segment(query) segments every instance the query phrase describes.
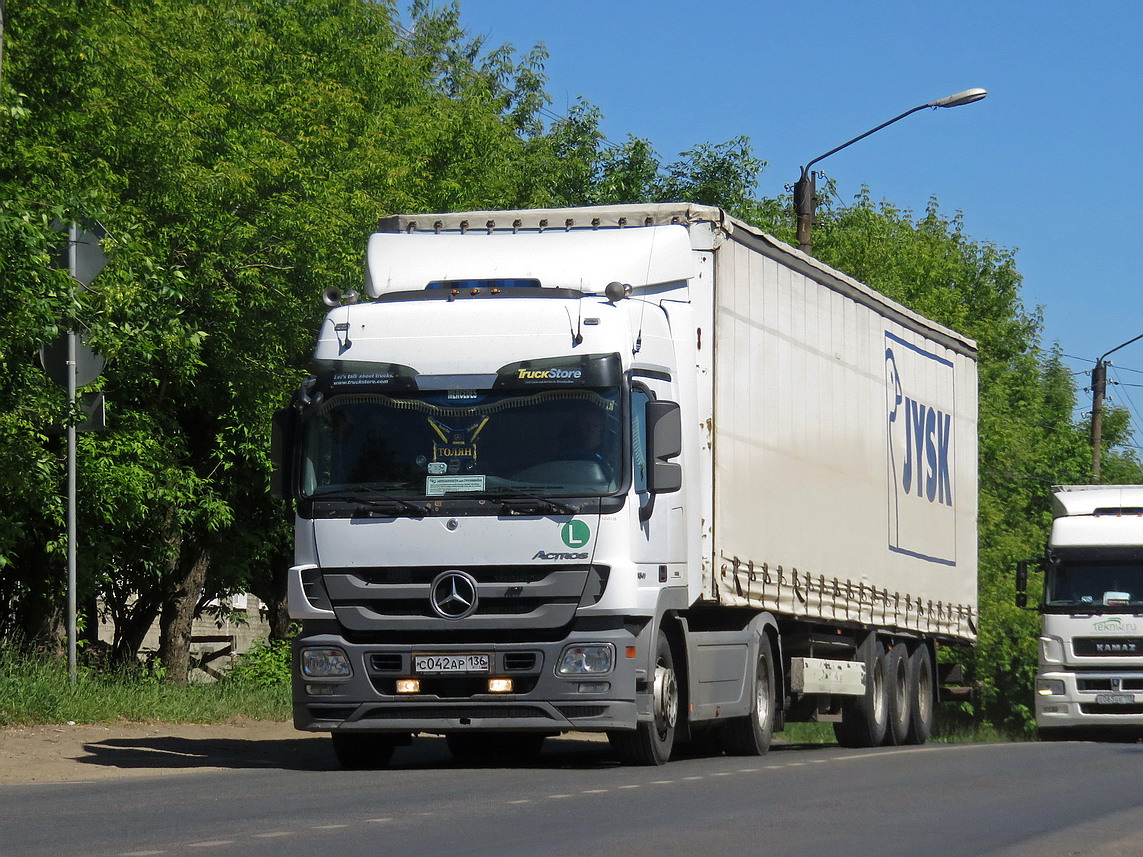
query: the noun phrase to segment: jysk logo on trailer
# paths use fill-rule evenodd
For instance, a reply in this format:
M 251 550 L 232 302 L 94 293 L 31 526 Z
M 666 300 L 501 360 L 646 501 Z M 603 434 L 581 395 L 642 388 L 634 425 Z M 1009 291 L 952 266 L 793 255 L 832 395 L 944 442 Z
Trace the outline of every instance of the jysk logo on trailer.
M 887 395 L 887 440 L 889 489 L 888 536 L 890 550 L 931 562 L 948 565 L 956 565 L 955 503 L 957 498 L 955 480 L 955 398 L 954 365 L 950 360 L 920 348 L 886 331 L 885 363 Z

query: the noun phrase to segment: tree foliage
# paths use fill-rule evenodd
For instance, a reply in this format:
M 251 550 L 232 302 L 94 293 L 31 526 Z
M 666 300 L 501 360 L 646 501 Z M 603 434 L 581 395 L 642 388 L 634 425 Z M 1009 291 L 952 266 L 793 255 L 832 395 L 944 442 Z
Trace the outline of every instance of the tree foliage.
M 64 576 L 62 426 L 79 418 L 35 363 L 36 351 L 73 323 L 108 361 L 97 383 L 111 404 L 108 431 L 81 435 L 81 599 L 89 632 L 99 603 L 114 622 L 116 656 L 133 658 L 148 627 L 162 614 L 167 675 L 184 674 L 188 618 L 214 598 L 246 587 L 277 608 L 275 629 L 286 633 L 281 576 L 291 552 L 290 527 L 267 493 L 269 416 L 305 372 L 326 286 L 357 287 L 364 239 L 380 216 L 394 212 L 666 201 L 713 203 L 788 240 L 793 228 L 788 199 L 759 198 L 758 178 L 765 166 L 745 138 L 696 145 L 667 161 L 645 139 L 606 140 L 598 108 L 581 100 L 562 118 L 547 112 L 542 45 L 522 55 L 465 33 L 457 8 L 415 0 L 403 18 L 394 3 L 359 0 L 69 0 L 60 3 L 8 0 L 0 112 L 0 368 L 8 382 L 0 391 L 0 635 L 58 640 Z M 984 691 L 979 712 L 1012 729 L 1026 725 L 1035 655 L 1035 617 L 1012 606 L 1012 564 L 1043 550 L 1051 483 L 1087 481 L 1091 469 L 1086 426 L 1072 420 L 1076 390 L 1057 349 L 1042 346 L 1040 316 L 1022 305 L 1014 254 L 966 235 L 961 217 L 943 214 L 934 200 L 920 217 L 872 202 L 867 191 L 850 205 L 823 205 L 815 237 L 819 257 L 911 307 L 978 340 L 980 348 L 980 449 L 981 643 L 970 666 Z M 51 262 L 56 221 L 97 219 L 110 231 L 111 262 L 90 290 L 77 294 Z M 1139 463 L 1125 445 L 1130 430 L 1126 412 L 1111 408 L 1104 421 L 1105 481 L 1140 481 Z

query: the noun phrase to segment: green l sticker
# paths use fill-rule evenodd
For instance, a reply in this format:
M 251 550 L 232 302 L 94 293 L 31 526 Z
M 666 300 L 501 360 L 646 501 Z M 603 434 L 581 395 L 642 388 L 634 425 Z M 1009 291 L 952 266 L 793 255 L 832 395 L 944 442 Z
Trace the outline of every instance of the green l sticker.
M 570 548 L 579 548 L 585 546 L 589 541 L 591 537 L 590 529 L 587 523 L 579 520 L 571 520 L 562 527 L 561 534 L 562 539 L 565 545 Z

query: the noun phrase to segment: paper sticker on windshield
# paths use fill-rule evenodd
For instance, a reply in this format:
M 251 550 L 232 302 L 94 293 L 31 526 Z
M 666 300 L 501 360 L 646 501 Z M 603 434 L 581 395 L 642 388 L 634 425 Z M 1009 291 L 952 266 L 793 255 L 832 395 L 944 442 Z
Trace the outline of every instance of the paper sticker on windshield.
M 447 475 L 443 476 L 426 476 L 426 496 L 439 496 L 449 493 L 484 492 L 486 484 L 486 477 L 482 475 Z

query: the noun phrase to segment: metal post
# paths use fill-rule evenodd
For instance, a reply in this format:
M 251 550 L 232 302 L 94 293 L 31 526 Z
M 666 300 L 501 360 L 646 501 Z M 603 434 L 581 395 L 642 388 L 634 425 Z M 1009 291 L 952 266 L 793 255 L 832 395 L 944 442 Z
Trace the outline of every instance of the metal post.
M 67 581 L 68 665 L 70 686 L 75 687 L 77 679 L 77 450 L 77 425 L 70 419 L 67 428 Z M 72 320 L 68 328 L 67 389 L 70 413 L 74 413 L 77 397 L 77 335 Z M 76 268 L 76 250 L 78 238 L 78 226 L 74 222 L 69 225 L 69 271 L 74 272 Z M 75 291 L 73 286 L 69 291 L 73 302 Z
M 73 420 L 67 426 L 67 578 L 67 603 L 69 684 L 74 687 L 77 679 L 77 531 L 77 428 Z M 68 330 L 68 393 L 70 408 L 74 412 L 77 397 L 76 380 L 76 348 L 77 336 L 73 328 Z

